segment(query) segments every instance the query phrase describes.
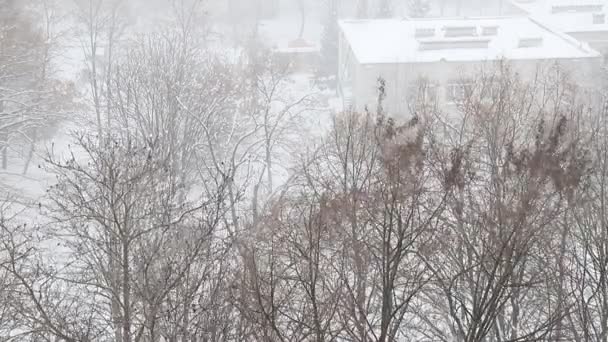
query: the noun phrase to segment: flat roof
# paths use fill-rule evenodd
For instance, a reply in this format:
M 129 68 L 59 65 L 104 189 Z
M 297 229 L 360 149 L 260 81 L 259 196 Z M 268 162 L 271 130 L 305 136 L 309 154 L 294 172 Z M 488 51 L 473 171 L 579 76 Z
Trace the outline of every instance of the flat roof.
M 401 19 L 347 20 L 340 21 L 339 25 L 355 56 L 360 64 L 399 63 L 418 63 L 444 61 L 480 61 L 505 59 L 559 59 L 598 58 L 600 54 L 588 46 L 562 33 L 557 32 L 533 19 L 524 17 L 481 17 L 479 18 L 469 18 Z M 522 40 L 541 42 L 540 43 L 522 44 Z M 472 28 L 475 28 L 475 33 L 468 35 Z M 430 42 L 434 44 L 429 48 L 424 48 Z M 487 42 L 479 44 L 479 40 Z M 429 31 L 434 32 L 430 36 Z
M 603 32 L 608 31 L 608 7 L 605 0 L 511 0 L 513 4 L 525 11 L 531 16 L 537 20 L 546 24 L 557 30 L 568 33 Z M 594 23 L 594 14 L 603 14 L 605 18 L 603 23 Z

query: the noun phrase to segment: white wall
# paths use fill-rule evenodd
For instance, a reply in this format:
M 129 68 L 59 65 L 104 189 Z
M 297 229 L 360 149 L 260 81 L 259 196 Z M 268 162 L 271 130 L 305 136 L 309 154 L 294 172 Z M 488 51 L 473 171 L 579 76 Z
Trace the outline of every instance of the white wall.
M 410 115 L 408 109 L 411 104 L 407 103 L 407 93 L 409 88 L 417 83 L 420 78 L 426 78 L 431 82 L 439 85 L 437 97 L 439 105 L 447 105 L 446 85 L 451 82 L 474 77 L 484 71 L 488 74 L 496 65 L 497 61 L 479 62 L 449 62 L 443 61 L 434 63 L 354 65 L 350 67 L 356 69 L 356 78 L 353 83 L 353 104 L 356 110 L 362 110 L 367 106 L 371 109 L 376 108 L 378 95 L 377 88 L 377 78 L 382 77 L 386 82 L 386 92 L 387 96 L 384 106 L 391 116 L 401 117 Z M 513 68 L 524 80 L 535 77 L 539 71 L 546 70 L 557 63 L 564 70 L 569 72 L 575 82 L 582 87 L 598 87 L 600 78 L 595 75 L 600 70 L 601 58 L 581 60 L 520 60 L 508 62 Z

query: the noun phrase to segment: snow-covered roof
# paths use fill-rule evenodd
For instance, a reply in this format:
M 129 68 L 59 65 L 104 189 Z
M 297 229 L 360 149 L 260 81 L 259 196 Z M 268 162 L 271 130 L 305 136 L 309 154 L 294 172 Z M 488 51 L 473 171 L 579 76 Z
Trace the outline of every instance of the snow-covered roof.
M 496 60 L 504 58 L 513 60 L 526 59 L 597 58 L 600 54 L 588 46 L 564 34 L 557 32 L 530 18 L 522 17 L 498 17 L 494 18 L 482 17 L 480 18 L 454 18 L 420 19 L 346 20 L 340 22 L 341 30 L 359 63 L 364 64 L 391 63 L 420 63 L 442 61 L 477 61 Z
M 562 32 L 569 33 L 598 32 L 608 32 L 608 7 L 605 0 L 524 0 L 512 0 L 514 4 L 528 13 L 535 19 L 556 29 Z

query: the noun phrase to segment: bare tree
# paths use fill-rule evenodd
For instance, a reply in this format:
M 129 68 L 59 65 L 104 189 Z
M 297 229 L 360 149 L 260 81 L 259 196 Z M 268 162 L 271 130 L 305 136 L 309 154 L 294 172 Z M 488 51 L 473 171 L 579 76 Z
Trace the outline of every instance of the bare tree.
M 373 114 L 344 113 L 336 118 L 330 133 L 310 162 L 304 164 L 300 177 L 305 199 L 314 201 L 314 207 L 305 206 L 294 215 L 304 221 L 295 228 L 292 224 L 289 253 L 299 256 L 291 261 L 296 267 L 296 279 L 310 289 L 327 281 L 325 292 L 331 289 L 332 297 L 340 298 L 337 309 L 335 303 L 326 299 L 319 307 L 324 328 L 319 330 L 325 338 L 344 338 L 357 341 L 388 341 L 409 336 L 403 324 L 412 313 L 412 305 L 431 276 L 417 252 L 423 250 L 432 238 L 433 219 L 442 205 L 442 200 L 431 200 L 428 167 L 425 161 L 425 126 L 416 119 L 402 126 L 395 124 L 393 120 L 384 118 L 381 104 L 384 90 L 381 82 L 378 111 Z M 311 305 L 321 298 L 308 297 L 306 303 Z M 310 325 L 316 321 L 314 313 L 308 321 L 299 319 Z M 306 266 L 314 268 L 305 272 L 299 267 Z M 429 207 L 422 211 L 423 203 Z
M 544 248 L 559 241 L 554 234 L 560 232 L 560 221 L 569 197 L 580 186 L 586 167 L 586 153 L 575 127 L 580 112 L 569 110 L 553 92 L 541 90 L 548 84 L 541 81 L 527 83 L 514 76 L 507 63 L 500 63 L 493 71 L 483 75 L 467 92 L 458 107 L 460 115 L 454 113 L 436 142 L 437 174 L 447 196 L 447 206 L 439 225 L 440 237 L 435 246 L 436 252 L 426 257 L 434 275 L 433 286 L 426 293 L 430 304 L 422 318 L 427 324 L 425 333 L 443 340 L 474 341 L 498 340 L 516 341 L 544 338 L 555 334 L 569 307 L 555 286 L 555 271 L 550 267 L 559 259 Z
M 563 264 L 564 271 L 564 284 L 565 292 L 571 295 L 567 299 L 573 309 L 565 325 L 568 327 L 569 337 L 577 341 L 606 341 L 608 337 L 608 292 L 606 260 L 607 256 L 607 250 L 605 194 L 607 165 L 605 106 L 598 106 L 599 110 L 586 117 L 588 121 L 584 126 L 590 132 L 594 133 L 589 142 L 592 169 L 585 183 L 585 187 L 575 194 L 571 200 L 569 214 L 564 220 L 564 240 L 566 240 L 565 253 Z
M 22 271 L 13 267 L 11 272 L 20 279 L 31 308 L 23 308 L 20 313 L 27 316 L 31 324 L 47 334 L 74 341 L 97 339 L 104 340 L 134 341 L 185 338 L 192 333 L 184 314 L 193 310 L 191 303 L 210 294 L 203 291 L 204 281 L 211 270 L 215 271 L 212 260 L 221 260 L 217 254 L 214 233 L 223 212 L 221 191 L 214 198 L 184 202 L 177 201 L 179 190 L 165 158 L 144 144 L 129 140 L 109 140 L 109 146 L 100 147 L 94 138 L 80 137 L 76 145 L 83 152 L 78 156 L 75 151 L 65 160 L 49 159 L 49 166 L 58 176 L 60 182 L 50 190 L 50 215 L 57 223 L 47 235 L 64 249 L 65 260 L 53 260 L 59 267 L 44 272 L 44 278 L 27 278 Z M 190 272 L 197 269 L 197 279 Z
M 125 136 L 135 136 L 149 148 L 166 157 L 166 166 L 175 181 L 176 203 L 187 203 L 194 189 L 205 198 L 216 198 L 218 193 L 227 195 L 220 198 L 228 213 L 232 212 L 233 180 L 229 170 L 219 163 L 216 168 L 198 168 L 201 164 L 207 162 L 208 154 L 201 154 L 208 142 L 211 151 L 224 150 L 225 146 L 220 145 L 222 137 L 229 134 L 225 115 L 236 106 L 235 95 L 238 90 L 236 83 L 230 82 L 232 73 L 229 66 L 219 62 L 214 55 L 202 55 L 194 40 L 190 40 L 191 31 L 181 28 L 176 32 L 150 36 L 133 46 L 124 63 L 120 63 L 112 78 L 112 88 L 115 95 L 113 104 L 115 123 L 114 130 L 124 131 Z M 209 237 L 210 242 L 202 247 L 195 248 L 199 254 L 196 259 L 186 264 L 183 274 L 184 281 L 177 283 L 169 298 L 172 316 L 164 317 L 163 321 L 170 329 L 161 330 L 166 339 L 200 336 L 222 340 L 229 332 L 231 311 L 227 301 L 220 301 L 221 295 L 226 296 L 227 276 L 232 270 L 230 266 L 230 247 L 229 238 L 232 225 L 226 222 L 226 215 L 222 214 L 217 217 L 217 233 Z M 159 256 L 166 255 L 161 248 Z
M 2 252 L 0 252 L 0 303 L 2 303 L 2 309 L 0 309 L 0 332 L 3 336 L 2 341 L 8 341 L 15 337 L 15 333 L 20 326 L 16 310 L 19 306 L 19 301 L 17 281 L 12 275 L 11 269 L 13 264 L 21 265 L 24 258 L 27 258 L 27 249 L 23 248 L 25 239 L 19 239 L 18 236 L 22 236 L 17 222 L 15 222 L 15 215 L 10 213 L 11 207 L 8 200 L 4 199 L 0 208 L 0 240 L 2 244 Z
M 82 31 L 80 36 L 83 52 L 86 59 L 86 68 L 90 92 L 90 97 L 95 117 L 95 122 L 97 129 L 97 133 L 101 140 L 105 125 L 108 130 L 111 122 L 110 108 L 112 97 L 110 82 L 117 51 L 118 40 L 125 29 L 125 18 L 120 14 L 125 11 L 119 0 L 75 0 L 77 7 L 76 15 L 82 26 Z
M 70 102 L 73 91 L 70 84 L 53 78 L 50 65 L 56 55 L 59 34 L 54 32 L 55 19 L 53 17 L 53 10 L 46 1 L 41 4 L 39 13 L 27 11 L 25 6 L 14 1 L 5 0 L 2 4 L 3 12 L 0 18 L 0 146 L 2 157 L 2 169 L 8 169 L 9 147 L 11 141 L 26 141 L 30 146 L 23 172 L 26 173 L 37 141 L 41 135 L 51 133 L 51 127 L 60 120 L 60 114 Z M 43 24 L 41 28 L 35 25 L 35 20 L 40 20 Z M 39 132 L 44 127 L 48 132 Z
M 303 193 L 293 196 L 285 195 L 274 204 L 268 213 L 260 218 L 259 225 L 255 235 L 256 243 L 249 246 L 247 250 L 247 257 L 243 269 L 243 284 L 238 293 L 238 305 L 246 320 L 254 327 L 251 337 L 255 340 L 272 341 L 276 340 L 287 341 L 313 340 L 318 341 L 336 341 L 342 330 L 338 318 L 339 307 L 342 301 L 342 282 L 339 265 L 342 261 L 341 250 L 335 245 L 336 237 L 331 228 L 331 208 L 325 207 L 323 200 L 310 193 Z

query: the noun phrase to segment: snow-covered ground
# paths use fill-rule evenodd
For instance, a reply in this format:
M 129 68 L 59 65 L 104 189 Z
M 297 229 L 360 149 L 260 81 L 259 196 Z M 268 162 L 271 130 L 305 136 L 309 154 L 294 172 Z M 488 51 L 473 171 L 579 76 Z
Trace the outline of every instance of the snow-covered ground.
M 28 150 L 27 146 L 16 146 L 10 150 L 8 171 L 0 171 L 0 184 L 4 184 L 7 191 L 20 198 L 25 202 L 34 205 L 40 201 L 48 187 L 54 183 L 54 177 L 45 172 L 43 165 L 45 157 L 50 150 L 56 155 L 66 154 L 71 138 L 70 133 L 76 130 L 87 129 L 70 117 L 67 117 L 52 138 L 38 143 L 32 160 L 26 174 L 23 174 L 25 159 L 22 151 Z M 302 38 L 312 46 L 319 46 L 322 30 L 318 4 L 311 2 L 305 2 L 304 16 L 297 5 L 289 6 L 284 2 L 277 17 L 273 19 L 261 21 L 259 26 L 260 34 L 266 46 L 276 48 L 286 48 L 292 40 L 298 39 L 303 19 L 304 21 Z M 57 30 L 62 32 L 62 39 L 53 64 L 54 76 L 64 80 L 74 82 L 83 97 L 79 101 L 85 104 L 90 101 L 86 99 L 89 90 L 86 81 L 86 58 L 84 46 L 86 39 L 78 25 L 77 18 L 72 15 L 63 20 Z M 316 87 L 313 73 L 299 73 L 291 75 L 292 81 L 287 85 L 294 98 L 310 95 L 317 99 L 317 104 L 303 113 L 302 133 L 312 138 L 307 140 L 314 144 L 329 127 L 331 114 L 341 110 L 341 103 L 331 89 L 322 91 Z M 160 26 L 159 17 L 167 13 L 159 10 L 158 6 L 151 3 L 149 8 L 138 13 L 131 10 L 132 31 L 141 32 L 148 28 L 151 32 Z M 233 47 L 226 46 L 226 52 Z

